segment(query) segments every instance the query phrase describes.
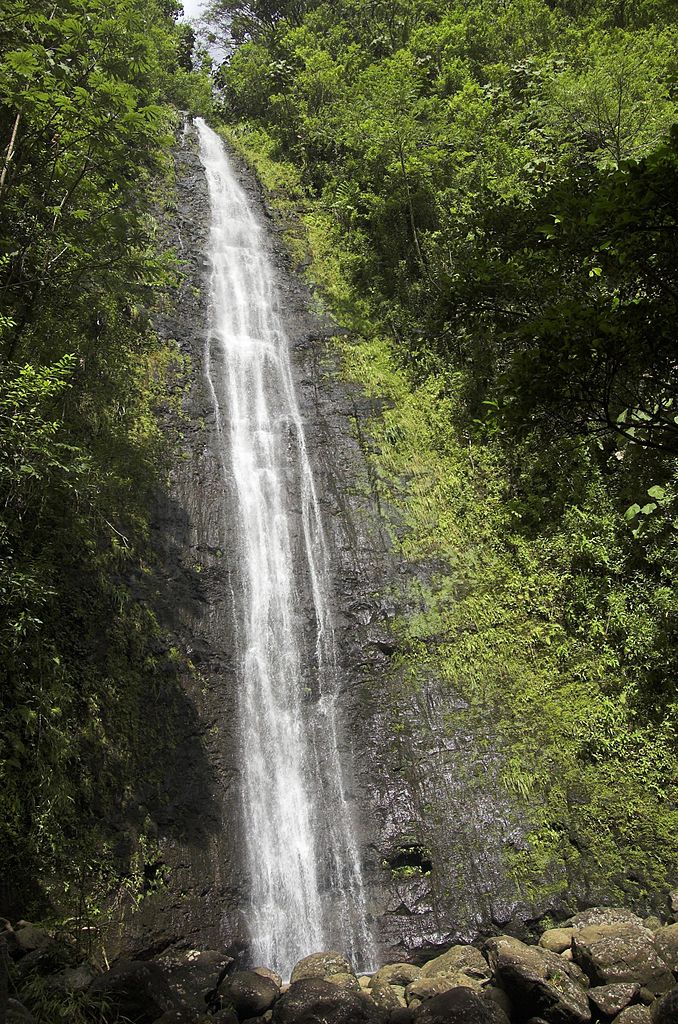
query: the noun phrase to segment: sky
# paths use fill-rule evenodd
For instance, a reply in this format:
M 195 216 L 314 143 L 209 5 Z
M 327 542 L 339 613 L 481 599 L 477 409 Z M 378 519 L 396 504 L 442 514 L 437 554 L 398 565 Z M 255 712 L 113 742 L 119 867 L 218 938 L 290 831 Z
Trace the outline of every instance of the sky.
M 184 8 L 185 16 L 188 18 L 197 17 L 200 13 L 204 4 L 204 0 L 181 0 Z

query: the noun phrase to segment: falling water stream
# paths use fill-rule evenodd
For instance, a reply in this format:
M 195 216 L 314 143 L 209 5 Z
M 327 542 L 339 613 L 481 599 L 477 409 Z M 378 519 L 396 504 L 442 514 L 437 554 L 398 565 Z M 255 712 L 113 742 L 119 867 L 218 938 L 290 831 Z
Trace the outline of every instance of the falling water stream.
M 238 591 L 235 595 L 239 648 L 239 717 L 242 752 L 242 792 L 248 874 L 251 887 L 250 927 L 252 960 L 287 975 L 298 958 L 321 949 L 338 948 L 347 953 L 357 967 L 368 968 L 373 960 L 360 865 L 338 749 L 335 649 L 331 619 L 327 548 L 291 370 L 289 346 L 277 309 L 279 300 L 262 230 L 238 181 L 219 137 L 199 119 L 201 155 L 208 182 L 212 220 L 210 243 L 210 324 L 206 348 L 206 371 L 217 420 L 225 481 L 235 495 L 238 511 Z

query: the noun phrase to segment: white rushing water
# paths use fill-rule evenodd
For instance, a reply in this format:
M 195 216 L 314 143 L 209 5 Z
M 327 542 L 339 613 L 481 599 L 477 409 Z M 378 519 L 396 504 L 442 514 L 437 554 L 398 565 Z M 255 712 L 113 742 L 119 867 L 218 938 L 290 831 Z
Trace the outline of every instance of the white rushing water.
M 247 863 L 251 887 L 250 927 L 253 962 L 273 967 L 286 977 L 298 958 L 321 949 L 337 948 L 347 953 L 357 967 L 367 969 L 373 960 L 358 853 L 341 770 L 337 736 L 335 651 L 331 620 L 327 548 L 291 370 L 289 344 L 276 308 L 279 300 L 261 228 L 234 173 L 220 138 L 201 121 L 197 122 L 212 211 L 210 325 L 206 351 L 206 370 L 220 433 L 224 475 L 237 500 L 239 519 L 238 569 L 243 591 L 235 595 L 239 637 L 239 715 L 242 749 L 242 786 Z

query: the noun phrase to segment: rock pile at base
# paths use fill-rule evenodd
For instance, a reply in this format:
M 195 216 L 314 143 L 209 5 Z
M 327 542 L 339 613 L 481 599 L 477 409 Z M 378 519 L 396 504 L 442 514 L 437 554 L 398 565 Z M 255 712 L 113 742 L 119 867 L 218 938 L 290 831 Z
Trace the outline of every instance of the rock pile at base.
M 627 909 L 596 906 L 542 933 L 537 944 L 528 944 L 510 935 L 495 935 L 476 945 L 455 945 L 422 965 L 390 962 L 371 975 L 357 976 L 342 953 L 334 951 L 318 952 L 304 958 L 294 967 L 289 985 L 266 966 L 243 970 L 221 951 L 174 950 L 147 961 L 119 961 L 106 971 L 97 973 L 68 946 L 44 930 L 26 922 L 0 930 L 0 971 L 9 967 L 9 986 L 0 985 L 0 1018 L 11 1024 L 38 1024 L 28 1004 L 37 987 L 54 999 L 80 999 L 81 1006 L 104 1024 L 264 1024 L 626 1024 L 678 1024 L 678 923 L 663 924 L 656 918 L 643 920 Z M 24 989 L 29 995 L 25 1003 L 19 1000 Z

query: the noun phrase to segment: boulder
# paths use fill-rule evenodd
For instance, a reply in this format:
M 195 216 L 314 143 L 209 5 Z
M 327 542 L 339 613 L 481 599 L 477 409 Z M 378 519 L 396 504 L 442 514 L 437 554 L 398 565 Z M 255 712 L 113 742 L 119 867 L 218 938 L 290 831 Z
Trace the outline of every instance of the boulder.
M 673 976 L 656 951 L 654 944 L 654 935 L 641 925 L 623 923 L 591 925 L 578 930 L 573 940 L 574 961 L 580 965 L 594 984 L 605 985 L 626 981 L 638 983 L 656 994 L 668 991 L 674 984 Z
M 6 1024 L 35 1024 L 35 1019 L 27 1008 L 11 997 L 8 1001 L 6 1013 Z
M 287 992 L 282 995 L 274 1005 L 272 1019 L 275 1024 L 344 1024 L 386 1024 L 387 1014 L 375 1006 L 370 997 L 363 993 L 340 988 L 323 979 L 313 978 L 306 978 L 291 984 Z
M 510 999 L 506 992 L 502 989 L 494 986 L 489 986 L 483 989 L 483 996 L 496 1002 L 510 1020 L 513 1015 L 513 1007 Z
M 649 1008 L 641 1005 L 633 1005 L 625 1009 L 613 1020 L 612 1024 L 651 1024 L 651 1018 Z
M 70 992 L 83 992 L 87 990 L 92 982 L 95 978 L 96 974 L 88 964 L 84 963 L 72 968 L 66 968 L 62 975 L 64 988 Z
M 170 988 L 180 1002 L 204 1013 L 209 999 L 214 993 L 233 962 L 232 958 L 217 950 L 199 950 L 187 949 L 167 952 L 158 957 L 156 962 L 160 964 L 164 971 Z
M 556 928 L 546 930 L 541 936 L 539 940 L 539 945 L 544 948 L 552 952 L 560 954 L 570 949 L 573 936 L 575 932 L 575 928 Z
M 410 984 L 406 989 L 406 997 L 409 1005 L 413 999 L 425 1000 L 458 987 L 466 987 L 480 992 L 482 988 L 481 982 L 462 973 L 451 976 L 437 976 L 428 978 L 423 977 Z
M 101 1018 L 116 1020 L 116 1015 L 128 1018 L 132 1024 L 151 1024 L 169 1010 L 178 1009 L 177 1000 L 169 986 L 162 967 L 158 963 L 137 961 L 120 961 L 108 971 L 94 979 L 88 990 L 89 996 L 102 1002 Z
M 576 967 L 555 954 L 538 946 L 528 946 L 517 939 L 505 936 L 488 939 L 486 946 L 490 963 L 494 967 L 497 979 L 509 996 L 519 1015 L 526 1017 L 541 1016 L 550 1024 L 587 1024 L 591 1017 L 587 995 Z
M 391 1011 L 388 1020 L 388 1024 L 413 1024 L 414 1020 L 414 1012 L 412 1009 L 404 1007 L 400 1007 Z
M 18 924 L 14 932 L 19 955 L 32 952 L 36 950 L 45 948 L 52 941 L 50 935 L 42 929 L 37 927 L 29 922 L 23 922 L 20 927 Z
M 268 978 L 276 984 L 279 989 L 282 988 L 283 980 L 281 976 L 276 972 L 264 966 L 251 968 L 254 972 Z
M 86 964 L 82 964 L 76 967 L 69 967 L 58 973 L 53 975 L 48 975 L 46 980 L 47 984 L 50 989 L 68 993 L 86 992 L 96 976 L 93 970 Z
M 339 952 L 329 951 L 331 952 L 321 952 L 309 955 L 297 963 L 292 972 L 289 984 L 302 980 L 316 978 L 323 979 L 336 974 L 353 974 L 352 968 L 346 958 Z
M 379 982 L 384 982 L 388 984 L 395 984 L 405 986 L 418 979 L 422 974 L 422 969 L 412 964 L 406 963 L 394 963 L 382 967 L 374 974 L 370 980 L 370 987 Z
M 509 1024 L 509 1019 L 496 1003 L 469 989 L 461 987 L 449 990 L 423 1003 L 414 1016 L 415 1024 Z
M 597 907 L 588 909 L 576 914 L 565 922 L 563 926 L 579 929 L 597 925 L 632 924 L 643 928 L 642 918 L 626 908 L 602 907 Z
M 659 954 L 671 970 L 678 973 L 678 923 L 659 928 L 655 934 L 655 946 Z
M 663 923 L 656 915 L 651 915 L 643 919 L 643 925 L 651 931 L 656 932 L 663 927 Z
M 15 932 L 10 922 L 6 919 L 0 917 L 0 942 L 9 956 L 14 959 L 18 958 L 21 954 Z
M 443 977 L 436 978 L 419 978 L 406 987 L 406 1000 L 409 1005 L 416 1001 L 422 1002 L 435 996 L 445 993 L 455 986 L 454 982 L 447 978 Z
M 166 1011 L 156 1020 L 155 1024 L 201 1024 L 204 1019 L 204 1015 L 189 1007 Z
M 669 895 L 669 901 L 672 913 L 674 917 L 678 917 L 678 890 L 673 890 Z
M 211 1024 L 239 1024 L 237 1015 L 232 1008 L 226 1008 L 218 1011 L 215 1015 L 208 1018 Z
M 279 986 L 271 979 L 253 971 L 247 970 L 236 972 L 227 976 L 219 989 L 219 994 L 227 1000 L 233 1007 L 241 1020 L 261 1015 L 271 1008 L 279 993 Z
M 226 1008 L 218 1011 L 215 1015 L 208 1018 L 211 1024 L 239 1024 L 237 1015 L 232 1008 Z
M 471 945 L 455 945 L 439 956 L 428 962 L 421 968 L 422 977 L 438 977 L 442 976 L 453 977 L 462 974 L 487 982 L 491 979 L 491 971 L 487 962 L 480 951 Z
M 406 1001 L 403 988 L 390 985 L 383 981 L 378 981 L 369 988 L 369 993 L 376 1006 L 385 1011 L 390 1011 L 406 1005 Z
M 604 1016 L 613 1018 L 634 1001 L 640 992 L 640 985 L 636 982 L 630 983 L 619 983 L 591 988 L 588 993 L 589 999 L 595 1008 Z
M 653 1024 L 676 1024 L 678 1021 L 678 986 L 674 988 L 653 1004 L 650 1011 L 650 1018 Z
M 359 986 L 362 990 L 366 990 L 370 988 L 372 978 L 368 975 L 362 975 L 358 977 Z
M 349 989 L 355 991 L 361 991 L 361 987 L 355 975 L 340 973 L 338 974 L 329 975 L 326 980 L 339 987 Z
M 77 962 L 72 948 L 56 941 L 49 941 L 46 945 L 24 954 L 16 961 L 13 973 L 16 984 L 21 987 L 33 976 L 49 977 L 67 968 L 76 966 Z

